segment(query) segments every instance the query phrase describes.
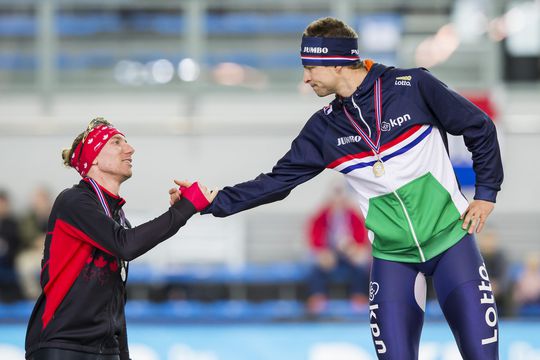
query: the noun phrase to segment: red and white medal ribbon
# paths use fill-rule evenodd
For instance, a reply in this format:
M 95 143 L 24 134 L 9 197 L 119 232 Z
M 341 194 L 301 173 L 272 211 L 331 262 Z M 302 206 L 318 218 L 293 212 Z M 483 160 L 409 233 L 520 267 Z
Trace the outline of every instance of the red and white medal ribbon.
M 352 126 L 370 148 L 378 160 L 373 163 L 373 173 L 377 178 L 385 174 L 384 166 L 379 156 L 380 148 L 382 113 L 382 99 L 381 78 L 379 78 L 375 81 L 374 88 L 374 104 L 376 123 L 376 130 L 375 141 L 372 140 L 368 134 L 366 134 L 360 126 L 349 113 L 345 106 L 343 108 L 345 114 Z M 368 124 L 362 119 L 370 131 Z M 361 112 L 359 112 L 359 113 L 362 118 Z

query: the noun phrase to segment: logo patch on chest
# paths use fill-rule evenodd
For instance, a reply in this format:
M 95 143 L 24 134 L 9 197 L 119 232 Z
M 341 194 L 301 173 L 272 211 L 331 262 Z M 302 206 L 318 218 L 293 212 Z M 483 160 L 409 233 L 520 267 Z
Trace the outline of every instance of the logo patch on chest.
M 395 85 L 398 86 L 409 86 L 410 88 L 411 84 L 412 76 L 408 75 L 409 76 L 400 76 L 395 78 Z
M 357 143 L 361 141 L 363 141 L 362 140 L 361 136 L 357 135 L 356 136 L 352 135 L 350 136 L 349 136 L 337 138 L 337 146 L 340 146 L 345 145 L 351 143 Z
M 387 132 L 385 131 L 390 131 L 391 129 L 395 127 L 399 127 L 404 123 L 410 120 L 411 116 L 407 113 L 394 119 L 391 118 L 381 123 L 381 130 Z

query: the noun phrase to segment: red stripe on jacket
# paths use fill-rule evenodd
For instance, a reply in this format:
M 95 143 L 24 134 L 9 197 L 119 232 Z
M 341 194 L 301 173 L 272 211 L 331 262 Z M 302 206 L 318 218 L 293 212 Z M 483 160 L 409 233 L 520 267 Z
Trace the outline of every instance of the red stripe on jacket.
M 57 219 L 55 223 L 51 240 L 49 261 L 47 262 L 48 268 L 49 281 L 44 288 L 45 302 L 45 309 L 42 317 L 43 329 L 47 326 L 83 268 L 94 247 L 111 254 L 110 252 L 99 245 L 83 232 L 61 219 Z

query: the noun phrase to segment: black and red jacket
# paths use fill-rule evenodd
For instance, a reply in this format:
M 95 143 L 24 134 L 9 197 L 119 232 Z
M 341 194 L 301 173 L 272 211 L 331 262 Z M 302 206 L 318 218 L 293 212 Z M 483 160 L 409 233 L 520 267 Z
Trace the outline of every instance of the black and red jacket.
M 42 293 L 38 299 L 31 316 L 26 335 L 26 358 L 39 348 L 58 348 L 100 354 L 120 354 L 121 360 L 129 358 L 124 310 L 126 298 L 125 284 L 121 275 L 123 264 L 141 255 L 176 233 L 197 210 L 187 199 L 182 199 L 157 218 L 134 228 L 120 226 L 120 210 L 125 200 L 101 188 L 113 217 L 107 216 L 88 180 L 82 180 L 79 184 L 65 190 L 57 197 L 50 215 L 42 263 L 41 280 Z

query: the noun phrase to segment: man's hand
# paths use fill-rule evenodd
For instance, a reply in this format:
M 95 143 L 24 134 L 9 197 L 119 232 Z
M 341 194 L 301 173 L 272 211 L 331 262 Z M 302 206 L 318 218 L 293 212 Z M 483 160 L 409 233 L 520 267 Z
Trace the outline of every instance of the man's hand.
M 464 230 L 468 230 L 468 234 L 473 234 L 476 228 L 476 234 L 481 232 L 488 217 L 494 208 L 494 203 L 488 201 L 480 200 L 473 200 L 469 205 L 465 212 L 461 215 L 460 219 L 464 219 L 462 227 Z
M 175 203 L 181 199 L 181 189 L 187 188 L 191 186 L 192 182 L 185 180 L 180 181 L 175 179 L 174 182 L 180 187 L 175 187 L 170 189 L 169 191 L 170 199 L 170 203 L 171 207 Z
M 182 198 L 182 191 L 192 186 L 194 184 L 186 180 L 181 181 L 179 180 L 173 180 L 180 188 L 172 188 L 169 190 L 170 200 L 170 204 L 171 206 Z M 217 195 L 218 191 L 217 189 L 208 190 L 207 187 L 201 184 L 198 184 L 200 190 L 208 202 L 211 203 Z
M 370 253 L 366 247 L 361 246 L 355 243 L 351 243 L 345 248 L 344 254 L 351 263 L 357 265 L 364 265 L 369 263 L 370 259 Z
M 331 270 L 335 267 L 337 263 L 337 259 L 334 253 L 331 251 L 327 249 L 322 249 L 316 253 L 316 260 L 318 265 L 323 269 L 327 271 Z

